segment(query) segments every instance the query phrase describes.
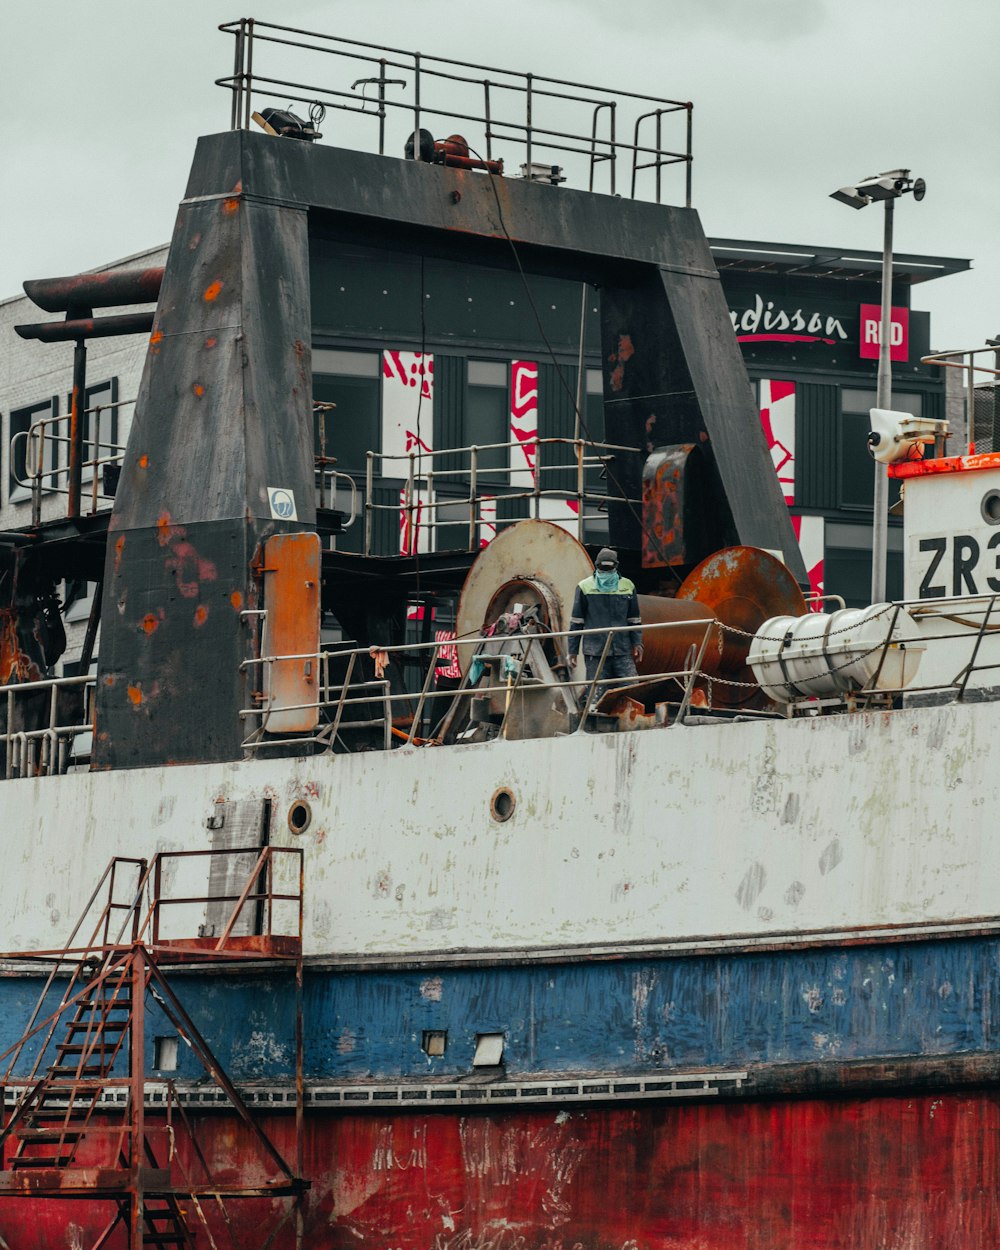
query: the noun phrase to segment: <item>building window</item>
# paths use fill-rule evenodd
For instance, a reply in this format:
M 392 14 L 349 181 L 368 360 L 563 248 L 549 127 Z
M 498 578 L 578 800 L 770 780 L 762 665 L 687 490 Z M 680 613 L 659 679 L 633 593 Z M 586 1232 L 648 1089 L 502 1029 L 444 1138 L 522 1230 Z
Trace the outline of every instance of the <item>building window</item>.
M 508 393 L 508 379 L 509 367 L 506 362 L 471 360 L 467 366 L 467 387 L 465 422 L 465 445 L 490 449 L 477 452 L 478 475 L 488 474 L 495 481 L 499 473 L 506 473 L 509 467 L 509 452 L 506 445 L 509 441 L 510 408 Z
M 828 521 L 825 528 L 825 555 L 824 568 L 826 593 L 843 595 L 848 607 L 866 607 L 871 601 L 872 531 L 871 525 Z M 892 600 L 901 599 L 903 592 L 903 530 L 897 526 L 891 526 L 888 533 L 887 570 L 887 597 Z
M 869 412 L 876 404 L 876 392 L 852 388 L 842 388 L 839 439 L 839 506 L 848 509 L 871 509 L 873 505 L 874 477 L 874 462 L 868 451 L 867 438 L 871 425 Z M 922 395 L 901 393 L 892 395 L 893 410 L 908 412 L 915 416 L 922 416 Z M 898 483 L 890 482 L 890 505 L 899 498 Z
M 605 427 L 602 370 L 589 368 L 585 372 L 585 394 L 583 415 L 586 426 L 583 436 L 593 443 L 604 442 Z
M 84 410 L 84 463 L 109 458 L 118 442 L 118 378 L 112 378 L 86 388 Z M 60 423 L 59 433 L 69 438 L 69 415 L 72 410 L 72 395 L 67 393 L 65 411 L 66 419 Z M 68 440 L 60 443 L 60 463 L 68 465 Z M 83 480 L 90 481 L 94 471 L 92 466 L 83 469 Z
M 344 351 L 317 348 L 313 352 L 313 401 L 336 406 L 314 415 L 315 454 L 336 458 L 335 469 L 362 479 L 366 473 L 367 451 L 379 451 L 380 407 L 380 354 L 376 352 Z

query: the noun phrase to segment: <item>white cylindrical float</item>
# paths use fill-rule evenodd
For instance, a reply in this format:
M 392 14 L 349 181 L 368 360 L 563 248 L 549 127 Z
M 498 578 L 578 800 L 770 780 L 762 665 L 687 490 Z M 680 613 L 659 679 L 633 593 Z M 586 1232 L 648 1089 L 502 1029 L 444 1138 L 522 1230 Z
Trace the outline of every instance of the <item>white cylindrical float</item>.
M 918 625 L 906 611 L 888 602 L 860 609 L 843 609 L 830 613 L 810 613 L 800 616 L 777 616 L 766 621 L 754 635 L 747 661 L 765 693 L 776 702 L 791 703 L 807 697 L 833 697 L 863 690 L 883 691 L 906 687 L 914 678 L 925 646 Z

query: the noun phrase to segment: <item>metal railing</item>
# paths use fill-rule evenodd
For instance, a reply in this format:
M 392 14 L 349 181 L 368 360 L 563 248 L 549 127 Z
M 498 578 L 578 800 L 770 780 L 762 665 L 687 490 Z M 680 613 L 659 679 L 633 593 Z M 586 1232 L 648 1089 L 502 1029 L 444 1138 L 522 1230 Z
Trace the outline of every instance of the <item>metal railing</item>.
M 996 391 L 997 381 L 1000 377 L 1000 345 L 992 344 L 981 348 L 957 350 L 929 355 L 921 358 L 921 363 L 960 370 L 965 374 L 964 383 L 968 424 L 968 454 L 975 454 L 977 441 L 977 390 L 982 392 L 984 384 L 991 390 L 989 434 L 990 451 L 995 450 L 998 433 L 995 427 Z M 974 357 L 989 354 L 995 363 L 991 366 L 977 363 Z
M 474 698 L 497 695 L 505 705 L 497 735 L 506 736 L 510 711 L 519 692 L 540 688 L 536 670 L 550 679 L 542 684 L 562 699 L 568 713 L 591 706 L 599 684 L 628 694 L 630 685 L 641 695 L 661 683 L 676 682 L 672 723 L 691 723 L 690 712 L 712 707 L 712 690 L 718 685 L 754 688 L 757 683 L 737 681 L 704 669 L 705 652 L 717 631 L 738 636 L 744 632 L 711 619 L 642 625 L 644 640 L 662 630 L 705 629 L 698 646 L 689 647 L 682 667 L 620 680 L 602 678 L 554 677 L 544 649 L 548 643 L 564 643 L 575 631 L 533 632 L 485 638 L 477 634 L 454 639 L 380 647 L 356 647 L 295 656 L 263 656 L 243 662 L 242 671 L 258 675 L 259 702 L 238 714 L 249 727 L 242 745 L 250 755 L 265 747 L 292 746 L 298 750 L 347 748 L 349 735 L 367 729 L 366 747 L 423 744 L 419 729 L 437 709 L 461 708 Z M 941 701 L 965 701 L 972 687 L 991 684 L 975 678 L 1000 670 L 1000 594 L 900 601 L 887 606 L 887 632 L 868 654 L 879 654 L 873 675 L 865 687 L 826 699 L 806 696 L 785 706 L 784 715 L 798 715 L 894 706 L 900 696 L 939 696 Z M 56 775 L 89 763 L 88 753 L 73 753 L 75 739 L 91 735 L 95 678 L 82 676 L 7 685 L 5 732 L 0 736 L 5 752 L 5 778 Z M 904 609 L 919 623 L 926 652 L 921 664 L 925 675 L 934 658 L 950 667 L 935 679 L 893 688 L 879 685 L 885 660 L 894 646 L 895 620 Z M 274 700 L 268 675 L 274 664 L 311 660 L 317 697 L 307 703 L 292 705 Z M 318 723 L 314 733 L 287 737 L 267 734 L 270 713 L 315 709 Z M 512 671 L 501 680 L 470 687 L 467 672 L 475 656 L 510 658 Z M 384 670 L 394 660 L 420 664 L 424 673 L 420 690 L 395 690 Z M 465 651 L 466 675 L 458 689 L 432 690 L 436 671 L 451 663 L 457 651 Z M 82 715 L 76 723 L 60 724 L 60 692 L 82 691 Z M 631 631 L 629 626 L 581 631 L 576 636 L 599 635 L 605 638 L 601 666 L 616 634 Z M 507 650 L 487 652 L 487 644 L 502 642 Z M 852 653 L 844 660 L 845 667 L 865 657 Z M 740 708 L 716 709 L 723 714 L 745 714 Z M 575 731 L 585 731 L 586 718 L 579 717 Z M 368 675 L 377 662 L 383 674 Z
M 260 670 L 261 704 L 241 711 L 241 717 L 254 723 L 242 746 L 251 754 L 266 746 L 318 747 L 326 751 L 349 748 L 344 736 L 354 730 L 375 730 L 387 751 L 395 744 L 426 744 L 418 735 L 432 704 L 449 711 L 450 718 L 463 703 L 482 696 L 497 696 L 506 701 L 497 736 L 505 737 L 511 708 L 518 691 L 540 685 L 523 679 L 536 668 L 551 676 L 552 666 L 541 651 L 545 644 L 568 639 L 576 630 L 503 635 L 507 651 L 491 653 L 512 657 L 512 673 L 494 684 L 467 684 L 471 662 L 493 640 L 476 635 L 430 643 L 354 649 L 299 656 L 265 656 L 245 662 L 243 671 Z M 884 636 L 866 653 L 877 656 L 871 679 L 862 687 L 827 698 L 804 696 L 780 709 L 752 713 L 756 715 L 793 715 L 895 706 L 900 696 L 937 695 L 944 701 L 965 701 L 974 682 L 975 675 L 1000 670 L 1000 594 L 961 598 L 902 601 L 888 605 L 889 623 Z M 683 668 L 619 680 L 602 678 L 601 670 L 615 634 L 629 632 L 629 627 L 578 631 L 578 636 L 599 635 L 605 639 L 596 677 L 591 680 L 570 677 L 541 684 L 563 698 L 568 712 L 592 707 L 598 687 L 645 694 L 662 683 L 676 681 L 680 694 L 670 723 L 687 723 L 692 710 L 713 710 L 712 690 L 717 686 L 756 688 L 756 681 L 740 681 L 705 669 L 704 658 L 710 640 L 720 632 L 737 636 L 745 633 L 713 619 L 643 625 L 643 638 L 658 632 L 705 627 L 699 646 L 689 648 Z M 900 644 L 894 636 L 897 617 L 905 610 L 922 625 L 921 643 L 929 654 L 955 665 L 937 680 L 891 688 L 880 683 L 887 656 Z M 312 661 L 317 678 L 315 701 L 297 705 L 271 706 L 267 673 L 271 665 L 288 660 Z M 393 691 L 388 677 L 368 678 L 366 670 L 377 655 L 384 669 L 393 658 L 412 662 L 428 658 L 421 691 Z M 269 712 L 307 709 L 317 711 L 318 726 L 313 734 L 281 738 L 266 735 Z M 466 651 L 466 674 L 458 690 L 432 690 L 439 659 L 449 659 L 454 649 Z M 727 715 L 747 715 L 747 709 L 736 707 L 714 709 Z M 865 657 L 850 652 L 842 667 L 852 666 Z M 437 746 L 445 737 L 440 725 L 429 742 Z M 587 718 L 579 715 L 574 732 L 584 732 Z M 339 678 L 330 670 L 347 662 L 346 672 Z M 370 735 L 364 747 L 373 749 Z M 364 714 L 353 720 L 355 709 Z
M 41 520 L 41 500 L 45 493 L 70 494 L 70 413 L 41 419 L 14 435 L 10 444 L 10 462 L 15 483 L 31 493 L 33 525 Z M 84 444 L 88 454 L 81 466 L 84 483 L 89 481 L 90 515 L 99 511 L 99 500 L 111 500 L 114 490 L 106 490 L 102 470 L 107 466 L 119 466 L 124 458 L 125 446 L 104 435 L 102 424 L 110 418 L 112 432 L 116 431 L 118 410 L 135 402 L 134 398 L 86 409 L 83 417 L 90 419 L 90 429 Z M 23 463 L 23 477 L 16 469 Z
M 339 493 L 338 486 L 342 486 L 349 494 L 349 503 L 346 513 L 346 520 L 341 523 L 340 532 L 345 531 L 355 524 L 359 514 L 359 494 L 356 481 L 350 474 L 317 465 L 315 474 L 316 482 L 316 504 L 318 509 L 337 509 Z
M 89 764 L 89 743 L 84 751 L 76 751 L 77 739 L 92 735 L 96 678 L 85 675 L 5 685 L 0 692 L 4 701 L 5 713 L 0 741 L 4 752 L 4 775 L 5 779 L 63 774 L 74 767 Z
M 603 648 L 594 679 L 569 676 L 540 683 L 561 698 L 568 714 L 593 706 L 599 689 L 645 687 L 675 680 L 679 688 L 676 719 L 682 720 L 689 709 L 697 680 L 704 678 L 703 657 L 718 623 L 714 618 L 643 625 L 643 637 L 663 631 L 704 630 L 698 645 L 689 646 L 683 667 L 621 680 L 602 676 L 604 662 L 617 635 L 636 631 L 631 626 L 575 631 L 547 631 L 506 635 L 488 638 L 477 635 L 435 642 L 352 649 L 297 656 L 264 656 L 243 662 L 243 672 L 259 672 L 260 705 L 241 709 L 240 716 L 252 725 L 242 747 L 251 754 L 265 747 L 292 745 L 300 749 L 316 745 L 327 751 L 347 746 L 344 736 L 360 729 L 374 731 L 387 751 L 394 743 L 423 744 L 418 732 L 431 709 L 469 706 L 472 699 L 495 695 L 503 698 L 506 706 L 496 735 L 506 737 L 511 709 L 519 692 L 540 688 L 538 679 L 528 675 L 540 671 L 551 677 L 553 665 L 543 652 L 547 643 L 565 644 L 569 638 L 601 637 Z M 298 705 L 273 703 L 268 672 L 275 663 L 292 661 L 311 663 L 316 679 L 316 700 Z M 384 668 L 394 659 L 427 664 L 420 692 L 395 691 L 386 676 L 367 677 L 366 672 L 376 660 Z M 271 712 L 315 709 L 319 723 L 314 733 L 283 738 L 267 735 L 267 722 Z M 499 684 L 467 684 L 474 658 L 510 657 L 513 671 Z M 453 649 L 466 652 L 466 674 L 458 690 L 432 690 L 438 660 L 449 660 Z M 584 729 L 586 717 L 580 717 L 575 727 L 578 732 Z M 501 643 L 507 650 L 488 650 L 490 644 Z M 342 677 L 333 671 L 346 665 Z M 371 734 L 365 745 L 371 750 Z
M 523 177 L 541 176 L 532 167 L 564 163 L 580 184 L 593 191 L 596 175 L 606 168 L 607 191 L 614 195 L 623 180 L 616 175 L 619 158 L 629 163 L 631 196 L 637 195 L 637 173 L 654 171 L 653 198 L 661 202 L 663 170 L 678 166 L 683 174 L 683 204 L 691 207 L 692 103 L 459 61 L 251 19 L 223 23 L 219 30 L 234 36 L 234 72 L 215 81 L 232 93 L 231 129 L 250 129 L 255 100 L 272 104 L 307 105 L 338 112 L 343 124 L 333 139 L 339 146 L 366 147 L 361 128 L 342 115 L 366 118 L 364 126 L 377 125 L 378 152 L 385 155 L 387 138 L 401 157 L 405 142 L 424 128 L 451 130 L 464 125 L 472 156 L 491 162 L 500 156 L 522 165 Z M 664 123 L 674 121 L 677 137 L 670 148 L 664 146 Z M 307 64 L 312 83 L 301 78 Z M 387 136 L 387 122 L 396 124 Z M 618 137 L 631 132 L 631 141 Z
M 482 540 L 523 518 L 501 519 L 495 515 L 498 502 L 528 501 L 532 518 L 555 520 L 572 530 L 582 542 L 586 523 L 603 518 L 609 504 L 618 503 L 641 509 L 642 501 L 591 490 L 587 478 L 603 471 L 619 452 L 635 453 L 635 448 L 566 438 L 536 438 L 530 444 L 511 442 L 391 455 L 368 451 L 365 498 L 364 555 L 374 554 L 374 522 L 377 512 L 394 513 L 399 517 L 401 534 L 400 549 L 404 554 L 415 554 L 425 536 L 430 549 L 434 548 L 436 531 L 447 528 L 452 535 L 465 528 L 465 551 L 478 551 Z M 400 501 L 383 503 L 375 501 L 375 486 L 400 481 Z M 570 505 L 564 517 L 543 516 L 543 501 L 560 501 Z M 544 463 L 545 448 L 567 451 L 570 463 Z M 526 458 L 524 467 L 509 467 L 512 453 L 528 451 L 533 458 L 533 467 Z M 546 485 L 556 474 L 573 475 L 573 488 Z M 504 467 L 481 467 L 482 457 L 503 458 Z M 459 467 L 434 468 L 443 461 L 453 464 L 457 458 Z M 398 465 L 403 471 L 394 477 L 390 467 Z M 455 512 L 467 513 L 456 519 Z

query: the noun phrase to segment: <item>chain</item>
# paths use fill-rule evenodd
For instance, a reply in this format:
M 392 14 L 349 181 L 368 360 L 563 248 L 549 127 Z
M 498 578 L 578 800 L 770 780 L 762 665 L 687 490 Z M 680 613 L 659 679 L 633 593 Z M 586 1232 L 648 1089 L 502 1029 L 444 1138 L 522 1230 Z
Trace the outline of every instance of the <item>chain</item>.
M 736 626 L 717 621 L 717 625 L 719 629 L 737 636 L 750 639 L 758 638 L 762 641 L 780 643 L 785 641 L 784 637 L 771 637 L 744 630 Z M 835 630 L 831 630 L 824 636 L 831 637 L 854 630 L 855 630 L 860 622 L 856 621 L 850 624 Z M 888 604 L 879 611 L 862 623 L 877 620 L 890 611 L 896 611 L 896 604 Z
M 849 667 L 865 659 L 890 644 L 887 639 L 876 644 L 867 651 L 850 657 L 842 663 L 835 666 L 828 666 L 826 670 L 817 676 L 822 677 Z M 711 683 L 740 688 L 759 688 L 759 682 L 744 682 L 713 676 L 709 674 L 702 673 L 698 676 Z

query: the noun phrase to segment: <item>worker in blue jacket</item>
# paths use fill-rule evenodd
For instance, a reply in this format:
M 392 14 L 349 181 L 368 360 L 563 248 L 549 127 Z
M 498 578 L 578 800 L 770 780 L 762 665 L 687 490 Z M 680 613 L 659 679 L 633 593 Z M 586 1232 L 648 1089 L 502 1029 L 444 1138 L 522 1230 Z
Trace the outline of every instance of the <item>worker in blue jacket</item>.
M 636 678 L 637 674 L 636 664 L 642 657 L 641 619 L 635 586 L 630 579 L 620 576 L 616 551 L 604 547 L 598 554 L 594 575 L 581 581 L 576 589 L 570 624 L 571 630 L 599 629 L 603 627 L 628 626 L 632 628 L 612 635 L 601 675 L 606 679 Z M 570 634 L 568 651 L 572 661 L 582 645 L 588 683 L 596 677 L 607 634 Z

